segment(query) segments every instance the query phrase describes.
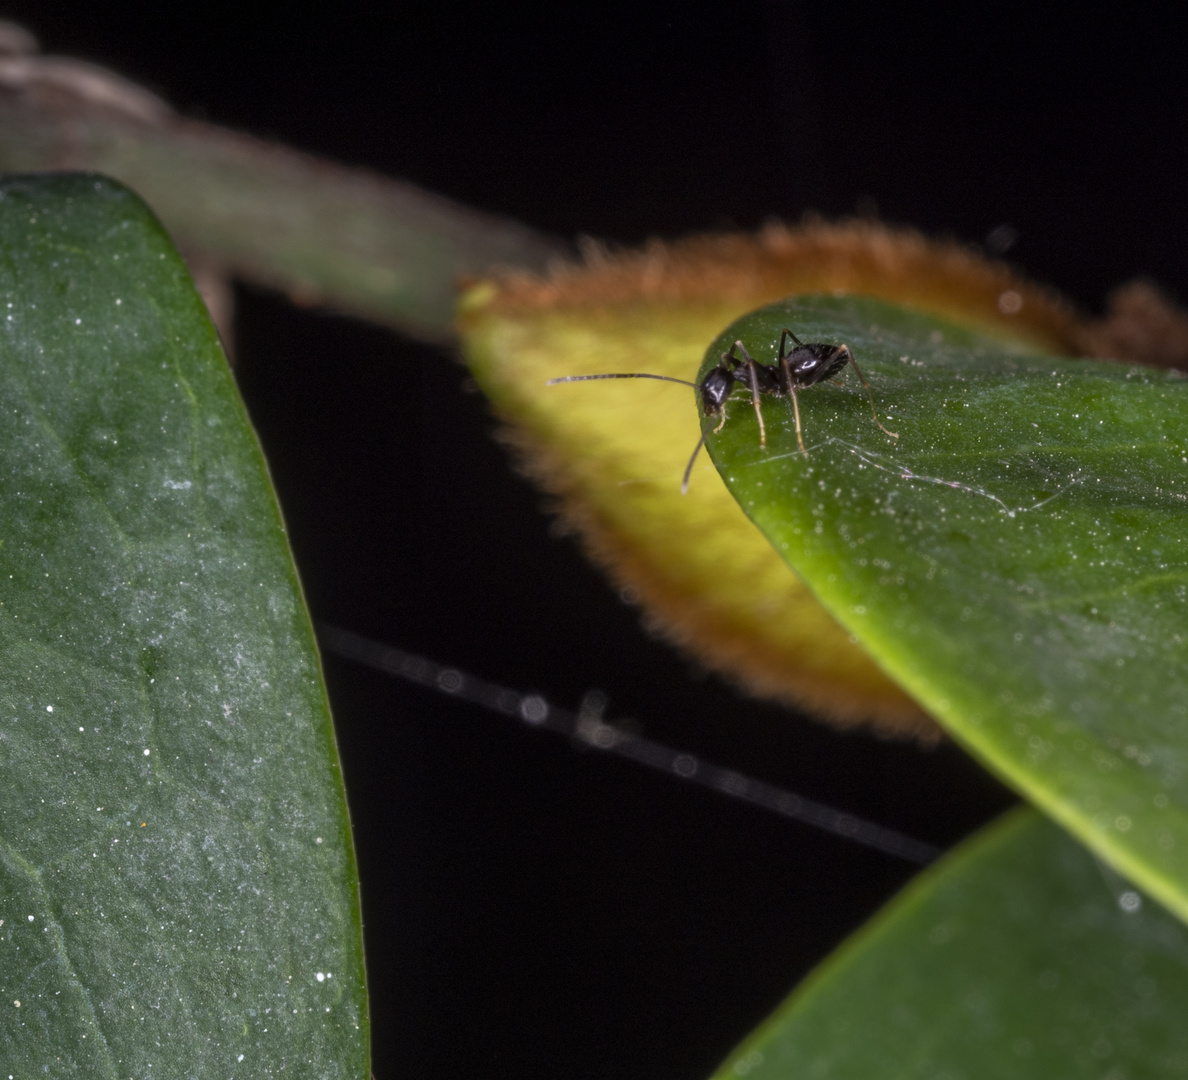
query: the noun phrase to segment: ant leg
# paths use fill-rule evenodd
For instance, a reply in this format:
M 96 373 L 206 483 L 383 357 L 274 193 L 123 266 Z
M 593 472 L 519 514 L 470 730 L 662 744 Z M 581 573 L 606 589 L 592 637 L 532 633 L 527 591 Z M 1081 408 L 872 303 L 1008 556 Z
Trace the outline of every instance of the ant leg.
M 791 330 L 785 328 L 781 334 L 779 349 L 779 360 L 785 359 L 788 354 L 786 350 L 786 340 L 790 337 L 795 343 L 797 347 L 801 347 L 803 344 Z
M 780 364 L 784 391 L 791 400 L 793 405 L 796 435 L 800 451 L 805 457 L 809 456 L 803 440 L 796 389 L 787 355 L 783 353 L 784 341 L 781 337 L 781 349 Z M 796 340 L 790 331 L 784 331 Z
M 802 435 L 802 430 L 795 387 L 791 385 L 789 388 L 794 410 L 795 428 L 799 448 L 803 456 L 808 457 L 807 450 L 804 443 Z
M 757 383 L 757 378 L 752 373 L 752 398 L 760 432 L 760 441 L 761 447 L 765 447 L 766 443 L 765 426 L 762 414 Z M 752 371 L 754 366 L 752 361 Z
M 848 357 L 848 363 L 853 366 L 861 382 L 867 393 L 872 410 L 872 414 L 878 427 L 887 435 L 894 438 L 899 438 L 898 434 L 886 429 L 879 419 L 873 400 L 873 395 L 869 384 L 863 375 L 847 345 L 844 345 L 840 347 L 846 350 Z
M 796 389 L 787 355 L 781 355 L 780 359 L 781 371 L 783 378 L 783 389 L 787 396 L 791 398 L 793 406 L 796 432 L 799 449 L 804 457 L 808 456 L 803 439 Z M 781 352 L 783 352 L 783 339 L 781 339 Z M 791 331 L 784 331 L 790 335 Z
M 687 493 L 694 464 L 699 453 L 706 440 L 707 435 L 703 432 L 697 443 L 693 452 L 689 460 L 683 476 L 681 490 L 682 496 Z
M 756 362 L 750 356 L 741 341 L 735 341 L 725 359 L 734 359 L 733 355 L 735 348 L 740 351 L 744 359 L 742 366 L 746 368 L 750 385 L 752 399 L 759 426 L 761 448 L 766 446 L 765 426 L 761 409 Z
M 713 433 L 716 434 L 721 431 L 725 424 L 726 418 L 726 412 L 725 403 L 723 403 L 721 411 L 721 419 L 717 427 L 713 429 Z

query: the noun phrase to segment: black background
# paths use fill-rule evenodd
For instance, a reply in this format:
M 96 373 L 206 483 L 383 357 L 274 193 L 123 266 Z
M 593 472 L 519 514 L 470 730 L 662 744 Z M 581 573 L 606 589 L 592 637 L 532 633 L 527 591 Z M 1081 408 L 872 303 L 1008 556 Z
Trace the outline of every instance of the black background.
M 992 8 L 908 13 L 861 3 L 644 3 L 475 9 L 442 1 L 374 9 L 348 4 L 7 3 L 6 12 L 38 34 L 46 50 L 96 60 L 160 92 L 183 111 L 393 175 L 562 235 L 584 233 L 623 244 L 721 227 L 755 228 L 770 216 L 872 214 L 975 244 L 1006 223 L 1019 234 L 1007 257 L 1092 310 L 1116 284 L 1146 274 L 1180 297 L 1188 290 L 1184 120 L 1188 85 L 1174 27 L 1114 15 L 1110 21 Z M 913 875 L 907 865 L 333 659 L 326 660 L 360 857 L 377 1078 L 701 1078 L 816 963 Z M 779 709 L 743 700 L 654 641 L 568 540 L 552 538 L 538 495 L 511 471 L 484 406 L 449 355 L 341 317 L 296 309 L 277 296 L 242 288 L 237 319 L 238 377 L 276 478 L 314 616 L 571 707 L 592 686 L 609 693 L 611 718 L 634 717 L 645 734 L 947 847 L 1011 802 L 1008 794 L 950 745 L 931 751 L 835 732 Z

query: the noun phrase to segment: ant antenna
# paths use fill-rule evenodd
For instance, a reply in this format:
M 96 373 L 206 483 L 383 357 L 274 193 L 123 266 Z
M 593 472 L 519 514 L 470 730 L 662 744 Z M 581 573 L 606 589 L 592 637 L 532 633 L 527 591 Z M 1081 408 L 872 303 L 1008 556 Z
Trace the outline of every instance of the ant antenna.
M 700 437 L 689 460 L 683 476 L 681 491 L 682 496 L 687 494 L 688 489 L 694 464 L 699 453 L 707 438 L 707 432 L 703 432 Z
M 872 392 L 870 386 L 854 359 L 847 346 L 843 346 L 849 354 L 849 364 L 853 366 L 867 394 L 875 424 L 887 435 L 898 440 L 899 434 L 889 430 L 880 422 L 874 402 Z
M 669 381 L 699 389 L 699 385 L 689 381 L 671 377 L 646 373 L 618 373 L 616 374 L 602 374 L 570 376 L 554 378 L 547 381 L 546 385 L 550 386 L 570 382 L 608 379 L 645 378 L 663 381 Z
M 646 378 L 677 383 L 701 390 L 702 386 L 696 383 L 676 378 L 648 373 L 611 373 L 560 377 L 548 380 L 546 385 L 553 385 L 570 382 L 606 379 L 639 378 Z M 697 443 L 684 472 L 681 489 L 682 495 L 687 494 L 693 467 L 696 459 L 707 438 L 707 433 L 703 432 Z

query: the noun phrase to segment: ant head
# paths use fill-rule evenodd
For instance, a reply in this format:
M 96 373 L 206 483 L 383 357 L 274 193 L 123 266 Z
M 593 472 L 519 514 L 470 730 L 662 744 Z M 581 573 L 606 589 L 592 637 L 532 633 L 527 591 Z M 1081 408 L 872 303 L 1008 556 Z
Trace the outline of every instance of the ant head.
M 716 415 L 721 412 L 726 401 L 732 392 L 737 378 L 733 371 L 724 363 L 709 372 L 699 387 L 702 399 L 702 405 L 706 415 Z

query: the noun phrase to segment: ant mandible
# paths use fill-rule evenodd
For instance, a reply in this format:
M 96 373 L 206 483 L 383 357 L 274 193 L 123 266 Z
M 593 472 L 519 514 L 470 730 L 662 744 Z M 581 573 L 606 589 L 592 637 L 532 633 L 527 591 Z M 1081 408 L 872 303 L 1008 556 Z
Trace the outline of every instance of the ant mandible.
M 887 430 L 879 420 L 871 389 L 846 344 L 802 343 L 791 330 L 785 328 L 781 333 L 777 361 L 771 365 L 754 360 L 740 340 L 736 340 L 701 383 L 648 373 L 632 373 L 567 376 L 549 380 L 547 385 L 600 379 L 647 378 L 673 382 L 692 387 L 699 392 L 704 415 L 722 417 L 713 433 L 721 431 L 726 419 L 726 402 L 734 391 L 736 383 L 749 390 L 759 426 L 761 447 L 766 445 L 766 435 L 759 394 L 787 397 L 792 401 L 798 447 L 806 458 L 808 453 L 804 443 L 796 391 L 830 379 L 851 364 L 866 391 L 876 425 L 888 436 L 898 439 L 898 434 Z M 709 433 L 703 432 L 695 447 L 684 473 L 681 491 L 687 493 L 693 465 Z M 789 352 L 786 346 L 790 338 L 796 346 Z

